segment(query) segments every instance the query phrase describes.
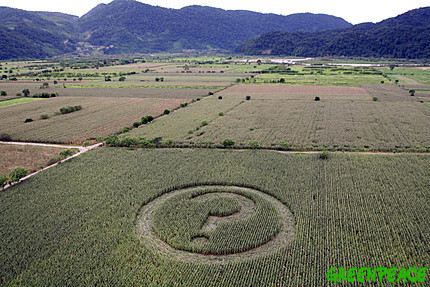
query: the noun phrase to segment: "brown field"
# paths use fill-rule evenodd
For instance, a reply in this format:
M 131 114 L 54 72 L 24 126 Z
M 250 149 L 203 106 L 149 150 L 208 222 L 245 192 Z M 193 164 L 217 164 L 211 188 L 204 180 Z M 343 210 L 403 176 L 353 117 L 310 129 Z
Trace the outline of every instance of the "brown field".
M 197 142 L 206 142 L 211 141 L 219 144 L 223 139 L 228 138 L 235 140 L 238 144 L 247 145 L 249 141 L 255 141 L 264 146 L 280 146 L 281 141 L 285 141 L 294 148 L 313 148 L 320 149 L 326 146 L 332 148 L 358 149 L 369 148 L 384 150 L 399 148 L 424 147 L 430 147 L 430 109 L 421 103 L 409 102 L 397 102 L 393 104 L 388 102 L 355 101 L 345 100 L 316 102 L 312 100 L 251 100 L 244 103 L 201 129 L 199 134 L 193 134 L 188 141 Z
M 288 99 L 299 98 L 308 98 L 318 96 L 330 97 L 332 99 L 337 98 L 342 95 L 342 99 L 356 99 L 367 100 L 371 99 L 368 93 L 364 88 L 358 87 L 336 86 L 298 86 L 276 85 L 236 85 L 225 90 L 219 93 L 219 95 L 230 97 L 238 97 L 243 98 L 248 95 L 256 99 L 284 99 L 287 97 Z
M 7 174 L 15 168 L 22 167 L 26 169 L 30 172 L 38 170 L 42 166 L 46 166 L 48 160 L 58 155 L 64 149 L 51 147 L 29 146 L 24 146 L 4 144 L 0 144 L 0 174 Z
M 40 89 L 41 82 L 20 81 L 18 82 L 12 82 L 2 83 L 0 86 L 0 90 L 5 90 L 9 94 L 5 97 L 0 97 L 0 100 L 3 100 L 16 98 L 16 93 L 28 88 L 31 92 L 30 96 L 35 94 L 44 92 L 51 93 L 58 93 L 60 97 L 64 96 L 71 97 L 103 97 L 136 98 L 150 98 L 179 99 L 192 99 L 208 95 L 208 93 L 217 91 L 217 89 L 207 89 L 203 88 L 199 89 L 191 88 L 136 88 L 119 88 L 114 85 L 127 85 L 120 82 L 112 82 L 114 83 L 95 81 L 84 81 L 80 82 L 66 81 L 68 82 L 60 81 L 55 87 L 51 81 L 48 81 L 51 87 L 47 89 Z M 71 88 L 75 85 L 89 85 L 102 85 L 105 87 L 99 88 L 86 87 L 84 88 Z M 64 82 L 69 88 L 62 88 Z M 135 83 L 141 85 L 146 85 L 146 83 Z
M 407 101 L 411 101 L 413 102 L 418 100 L 416 99 L 418 98 L 409 96 L 408 90 L 405 90 L 402 86 L 391 84 L 380 84 L 376 85 L 363 85 L 364 88 L 368 91 L 370 95 L 378 97 L 380 101 L 388 101 L 392 102 Z
M 49 89 L 50 92 L 58 92 L 61 97 L 65 96 L 70 97 L 99 97 L 122 98 L 148 98 L 171 99 L 180 99 L 184 100 L 189 99 L 193 99 L 208 95 L 209 92 L 213 92 L 216 90 L 208 89 L 186 89 L 164 88 L 68 88 L 64 89 L 58 88 Z
M 111 66 L 101 67 L 97 69 L 81 69 L 76 71 L 139 71 L 139 72 L 143 71 L 147 69 L 154 70 L 152 69 L 157 69 L 171 65 L 172 64 L 166 63 L 135 63 L 131 64 L 123 65 Z
M 139 99 L 135 98 L 81 97 L 58 97 L 29 103 L 6 107 L 0 109 L 0 116 L 2 119 L 2 124 L 0 127 L 0 132 L 8 133 L 14 140 L 36 142 L 73 143 L 81 143 L 87 139 L 93 139 L 99 137 L 104 137 L 119 131 L 126 125 L 131 125 L 136 121 L 140 121 L 141 117 L 149 115 L 158 116 L 162 114 L 165 109 L 172 109 L 177 107 L 180 103 L 190 101 L 186 99 L 161 99 L 147 98 Z M 55 112 L 59 111 L 61 107 L 71 106 L 80 105 L 84 108 L 78 111 L 67 114 L 54 116 Z M 41 114 L 47 114 L 51 117 L 46 120 L 39 119 Z M 24 123 L 25 118 L 32 118 L 35 122 Z

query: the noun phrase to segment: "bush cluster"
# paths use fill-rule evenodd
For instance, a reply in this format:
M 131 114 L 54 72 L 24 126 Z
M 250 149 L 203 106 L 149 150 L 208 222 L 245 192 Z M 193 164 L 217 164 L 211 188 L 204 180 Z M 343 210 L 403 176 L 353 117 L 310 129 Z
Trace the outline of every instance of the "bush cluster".
M 60 113 L 63 114 L 65 114 L 81 110 L 82 108 L 82 106 L 80 105 L 76 105 L 78 106 L 73 106 L 63 107 L 60 109 Z
M 59 96 L 58 93 L 47 93 L 43 92 L 45 93 L 38 93 L 33 95 L 32 97 L 35 98 L 48 98 L 57 97 Z
M 20 179 L 24 177 L 28 174 L 28 170 L 24 168 L 19 167 L 17 168 L 16 168 L 9 173 L 9 175 L 0 175 L 0 187 L 3 187 L 8 184 L 19 181 Z

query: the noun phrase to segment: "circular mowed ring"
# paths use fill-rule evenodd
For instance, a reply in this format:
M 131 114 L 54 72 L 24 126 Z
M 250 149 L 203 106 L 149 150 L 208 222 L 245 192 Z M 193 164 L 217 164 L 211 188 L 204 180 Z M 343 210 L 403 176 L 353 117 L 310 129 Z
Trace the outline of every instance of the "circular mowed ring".
M 229 186 L 218 186 L 205 185 L 175 190 L 164 194 L 142 207 L 136 219 L 136 232 L 148 249 L 164 256 L 184 261 L 201 262 L 228 262 L 250 258 L 274 252 L 291 241 L 295 234 L 295 222 L 292 213 L 282 202 L 267 194 L 252 188 Z

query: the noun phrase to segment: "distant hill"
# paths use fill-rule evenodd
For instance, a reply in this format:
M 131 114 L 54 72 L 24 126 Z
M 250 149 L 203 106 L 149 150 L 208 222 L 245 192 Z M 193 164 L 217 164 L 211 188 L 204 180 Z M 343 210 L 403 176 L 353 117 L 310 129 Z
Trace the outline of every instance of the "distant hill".
M 306 13 L 284 16 L 272 14 L 265 14 L 247 11 L 227 11 L 215 8 L 198 6 L 190 6 L 180 9 L 171 9 L 148 5 L 132 0 L 116 0 L 108 4 L 100 4 L 80 18 L 75 16 L 60 13 L 44 12 L 33 12 L 0 6 L 0 60 L 22 58 L 44 58 L 74 52 L 80 46 L 78 42 L 84 42 L 103 49 L 104 53 L 113 54 L 122 53 L 179 52 L 185 49 L 230 51 L 243 42 L 266 32 L 276 30 L 293 32 L 298 31 L 318 31 L 327 29 L 344 28 L 352 25 L 341 18 L 327 15 Z
M 0 7 L 0 59 L 35 58 L 42 58 L 72 52 L 76 49 L 75 41 L 77 37 L 73 24 L 79 17 L 57 13 L 41 12 L 32 12 L 5 7 Z
M 310 57 L 321 56 L 350 56 L 373 57 L 406 58 L 430 58 L 430 7 L 415 9 L 396 17 L 385 20 L 376 24 L 370 23 L 365 23 L 353 26 L 348 28 L 316 32 L 296 32 L 292 33 L 280 32 L 272 32 L 266 33 L 242 44 L 235 51 L 239 53 L 254 55 L 268 54 L 275 55 L 310 56 Z
M 304 13 L 285 16 L 270 14 L 265 14 L 247 11 L 227 11 L 217 8 L 198 6 L 190 6 L 179 9 L 170 9 L 148 5 L 132 0 L 117 0 L 107 4 L 100 4 L 78 20 L 80 32 L 87 36 L 85 40 L 94 45 L 114 47 L 108 51 L 112 53 L 147 52 L 166 51 L 180 51 L 184 49 L 212 49 L 231 50 L 244 41 L 266 32 L 275 30 L 288 31 L 318 31 L 328 29 L 351 27 L 351 24 L 340 18 L 328 15 Z

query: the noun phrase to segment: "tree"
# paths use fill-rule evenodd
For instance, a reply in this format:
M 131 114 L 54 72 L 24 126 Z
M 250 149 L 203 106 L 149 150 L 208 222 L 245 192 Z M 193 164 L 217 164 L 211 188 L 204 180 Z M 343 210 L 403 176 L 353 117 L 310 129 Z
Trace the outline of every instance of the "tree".
M 7 92 L 2 90 L 0 93 L 1 96 L 7 96 Z
M 22 91 L 22 92 L 24 96 L 25 97 L 26 97 L 30 94 L 30 90 L 27 88 Z

